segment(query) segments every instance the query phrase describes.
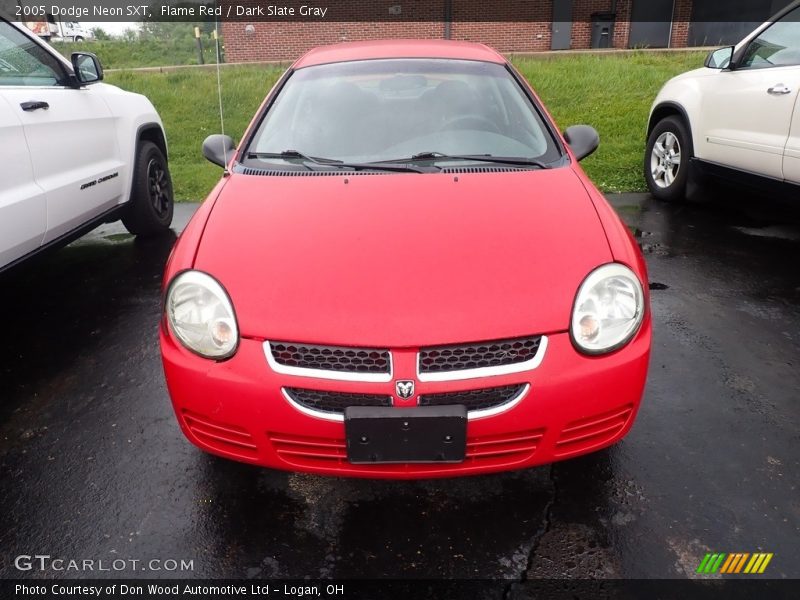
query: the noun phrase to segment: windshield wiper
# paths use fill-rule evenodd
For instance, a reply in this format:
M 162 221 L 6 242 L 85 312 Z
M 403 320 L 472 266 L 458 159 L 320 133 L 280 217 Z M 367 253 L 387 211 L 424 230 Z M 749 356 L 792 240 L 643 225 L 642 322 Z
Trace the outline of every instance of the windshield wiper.
M 303 165 L 307 168 L 312 169 L 307 163 L 328 167 L 341 168 L 350 168 L 356 170 L 374 170 L 400 172 L 410 172 L 423 173 L 427 172 L 425 169 L 411 165 L 372 163 L 348 163 L 341 160 L 306 155 L 295 150 L 286 150 L 279 153 L 265 152 L 248 152 L 247 159 L 259 158 L 300 159 L 304 161 Z
M 496 156 L 489 154 L 457 155 L 450 155 L 439 152 L 432 151 L 430 152 L 423 152 L 415 154 L 408 158 L 403 158 L 384 161 L 379 161 L 382 163 L 398 163 L 419 161 L 450 160 L 485 162 L 492 163 L 525 166 L 531 166 L 543 169 L 547 169 L 551 167 L 539 160 L 523 157 L 512 157 Z
M 269 152 L 248 152 L 247 159 L 260 158 L 298 159 L 301 159 L 311 163 L 323 165 L 337 165 L 343 162 L 339 160 L 319 157 L 308 156 L 296 150 L 285 150 L 279 153 Z

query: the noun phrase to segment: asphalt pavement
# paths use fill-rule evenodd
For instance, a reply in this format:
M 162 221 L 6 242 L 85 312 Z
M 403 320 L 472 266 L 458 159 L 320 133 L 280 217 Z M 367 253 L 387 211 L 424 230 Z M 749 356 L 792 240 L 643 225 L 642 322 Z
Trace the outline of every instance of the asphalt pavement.
M 669 205 L 635 193 L 610 198 L 639 241 L 648 259 L 654 321 L 654 347 L 645 398 L 633 431 L 616 447 L 589 456 L 526 471 L 468 478 L 412 482 L 353 480 L 269 471 L 210 457 L 190 445 L 181 434 L 167 396 L 157 342 L 160 276 L 175 236 L 153 242 L 135 240 L 118 225 L 106 225 L 69 246 L 0 276 L 0 577 L 168 577 L 503 578 L 513 587 L 539 577 L 692 578 L 706 552 L 774 552 L 764 577 L 800 578 L 800 468 L 800 268 L 800 229 L 795 215 L 759 202 Z M 190 571 L 61 572 L 50 569 L 17 570 L 15 557 L 37 553 L 68 559 L 193 561 Z M 183 227 L 197 205 L 181 204 L 176 209 L 176 231 Z

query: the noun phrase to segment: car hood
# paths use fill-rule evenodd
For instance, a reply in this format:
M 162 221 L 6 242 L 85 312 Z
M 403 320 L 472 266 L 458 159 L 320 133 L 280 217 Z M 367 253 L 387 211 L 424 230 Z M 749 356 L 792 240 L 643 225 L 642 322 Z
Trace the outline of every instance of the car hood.
M 233 301 L 242 335 L 247 337 L 313 343 L 403 347 L 494 339 L 567 330 L 575 292 L 586 275 L 596 266 L 612 260 L 606 237 L 585 187 L 569 166 L 552 170 L 470 174 L 374 174 L 323 176 L 275 176 L 231 175 L 211 213 L 196 255 L 195 268 L 213 275 L 223 284 Z

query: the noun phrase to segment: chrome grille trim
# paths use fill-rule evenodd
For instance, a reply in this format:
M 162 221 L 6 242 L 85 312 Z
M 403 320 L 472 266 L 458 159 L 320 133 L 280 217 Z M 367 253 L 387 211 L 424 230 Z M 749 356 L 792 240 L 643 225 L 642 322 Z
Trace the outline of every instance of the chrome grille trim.
M 282 387 L 283 395 L 289 397 L 295 403 L 315 412 L 333 414 L 343 414 L 346 407 L 353 406 L 392 407 L 392 394 L 370 393 L 356 393 L 331 390 L 318 390 L 294 387 Z
M 420 363 L 421 353 L 417 352 L 416 369 L 416 376 L 419 382 L 433 382 L 450 381 L 480 378 L 519 373 L 535 369 L 540 365 L 544 358 L 548 344 L 547 336 L 542 335 L 536 354 L 529 360 L 517 363 L 499 366 L 474 368 L 462 370 L 422 373 Z
M 281 388 L 281 393 L 288 403 L 294 408 L 305 415 L 330 421 L 339 422 L 344 422 L 344 415 L 340 413 L 334 413 L 314 410 L 304 406 L 295 401 L 287 391 L 285 388 Z
M 507 412 L 519 404 L 526 396 L 530 390 L 531 386 L 526 383 L 518 394 L 510 400 L 500 405 L 491 408 L 478 410 L 468 411 L 467 416 L 469 420 L 473 420 L 495 416 Z M 307 407 L 295 401 L 285 387 L 281 387 L 281 392 L 283 396 L 290 405 L 300 412 L 308 416 L 336 422 L 344 423 L 344 414 L 317 410 Z M 401 407 L 396 410 L 403 410 Z
M 469 413 L 475 413 L 480 415 L 497 408 L 504 408 L 509 405 L 519 402 L 525 395 L 530 385 L 526 383 L 518 383 L 509 385 L 490 387 L 480 387 L 471 389 L 430 393 L 423 393 L 418 396 L 418 406 L 465 405 Z
M 270 367 L 274 372 L 287 375 L 344 381 L 371 382 L 375 383 L 388 382 L 392 380 L 394 370 L 392 352 L 388 351 L 389 373 L 365 373 L 349 371 L 339 371 L 289 366 L 281 364 L 276 361 L 272 351 L 271 344 L 276 343 L 269 340 L 265 340 L 262 346 L 268 363 Z
M 498 415 L 512 409 L 519 404 L 528 393 L 530 389 L 530 384 L 525 384 L 523 388 L 514 398 L 500 405 L 485 409 L 477 410 L 468 412 L 468 420 L 474 420 Z

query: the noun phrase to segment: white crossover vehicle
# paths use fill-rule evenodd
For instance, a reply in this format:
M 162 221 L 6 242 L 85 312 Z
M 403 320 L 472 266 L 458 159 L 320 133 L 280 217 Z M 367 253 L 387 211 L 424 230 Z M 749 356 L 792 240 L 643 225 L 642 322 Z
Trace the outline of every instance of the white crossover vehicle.
M 166 140 L 159 115 L 147 98 L 100 82 L 103 77 L 102 69 L 94 54 L 78 52 L 72 54 L 72 65 L 21 25 L 0 19 L 0 272 L 44 249 L 71 241 L 101 223 L 121 219 L 130 232 L 140 235 L 153 235 L 169 230 L 173 212 L 173 193 L 167 162 Z
M 709 177 L 720 177 L 731 182 L 749 184 L 775 192 L 800 193 L 800 61 L 800 2 L 793 2 L 735 46 L 721 48 L 709 54 L 704 67 L 678 76 L 666 83 L 653 103 L 648 126 L 648 138 L 643 175 L 652 194 L 661 200 L 679 200 L 691 193 L 695 183 Z

